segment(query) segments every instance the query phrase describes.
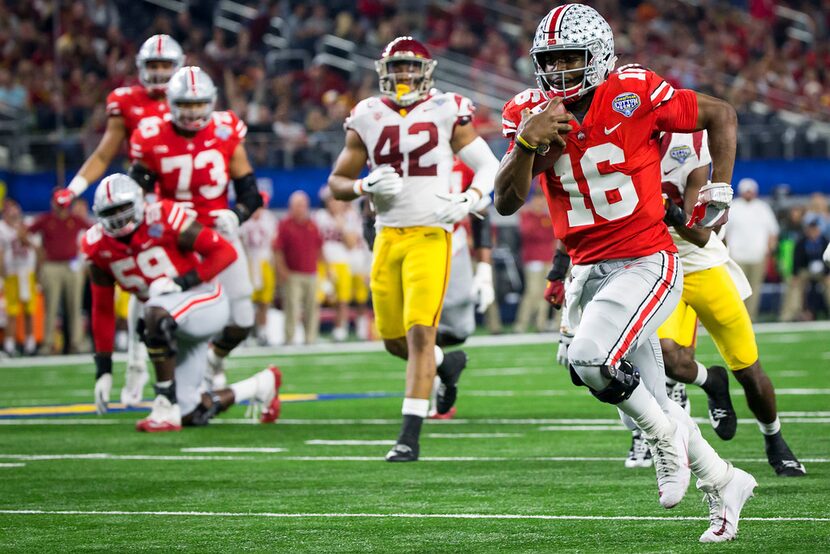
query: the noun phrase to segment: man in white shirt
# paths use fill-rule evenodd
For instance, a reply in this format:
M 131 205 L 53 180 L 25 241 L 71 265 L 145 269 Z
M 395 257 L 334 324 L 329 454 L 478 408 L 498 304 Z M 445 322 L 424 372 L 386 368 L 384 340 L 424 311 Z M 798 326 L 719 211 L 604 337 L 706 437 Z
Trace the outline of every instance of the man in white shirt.
M 758 198 L 758 183 L 750 178 L 744 178 L 738 182 L 738 190 L 740 197 L 734 200 L 730 209 L 728 222 L 725 228 L 725 240 L 729 250 L 729 255 L 742 269 L 752 287 L 752 295 L 744 299 L 752 321 L 756 320 L 760 303 L 761 291 L 766 270 L 767 258 L 776 245 L 779 232 L 779 226 L 772 210 L 768 204 Z

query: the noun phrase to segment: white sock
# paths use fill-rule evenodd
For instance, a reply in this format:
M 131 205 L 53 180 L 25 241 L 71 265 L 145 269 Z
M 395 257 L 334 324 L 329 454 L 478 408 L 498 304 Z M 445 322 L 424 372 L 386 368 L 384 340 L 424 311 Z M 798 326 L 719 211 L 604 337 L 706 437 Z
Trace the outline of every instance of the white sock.
M 774 435 L 780 432 L 781 426 L 779 418 L 777 416 L 773 422 L 767 424 L 757 420 L 757 423 L 762 434 L 769 436 Z
M 722 459 L 707 441 L 703 437 L 698 426 L 685 411 L 677 403 L 669 401 L 667 405 L 668 416 L 676 421 L 678 425 L 686 425 L 690 430 L 688 454 L 691 472 L 701 480 L 719 488 L 725 485 L 732 477 L 731 465 Z
M 170 386 L 173 382 L 173 380 L 168 380 L 164 381 L 157 381 L 156 384 L 159 388 L 166 388 Z
M 673 386 L 678 383 L 677 382 L 677 381 L 668 377 L 666 377 L 665 380 L 667 386 Z
M 436 344 L 435 349 L 435 358 L 436 368 L 440 366 L 442 363 L 444 359 L 444 353 L 442 349 L 438 346 Z
M 708 377 L 708 371 L 706 367 L 698 361 L 694 360 L 697 366 L 698 372 L 696 377 L 693 382 L 695 385 L 702 386 L 704 385 Z
M 238 382 L 230 384 L 229 388 L 234 392 L 235 402 L 239 402 L 253 398 L 257 390 L 259 382 L 259 373 L 253 376 Z
M 7 352 L 11 352 L 16 349 L 14 348 L 16 347 L 15 340 L 13 337 L 6 337 L 4 343 L 4 348 Z
M 428 417 L 429 407 L 429 399 L 409 398 L 405 398 L 402 405 L 402 415 L 412 415 L 424 418 Z
M 631 417 L 637 425 L 647 436 L 654 437 L 665 436 L 672 432 L 672 424 L 655 399 L 646 388 L 642 385 L 635 388 L 631 396 L 626 400 L 618 404 L 618 408 L 623 412 Z

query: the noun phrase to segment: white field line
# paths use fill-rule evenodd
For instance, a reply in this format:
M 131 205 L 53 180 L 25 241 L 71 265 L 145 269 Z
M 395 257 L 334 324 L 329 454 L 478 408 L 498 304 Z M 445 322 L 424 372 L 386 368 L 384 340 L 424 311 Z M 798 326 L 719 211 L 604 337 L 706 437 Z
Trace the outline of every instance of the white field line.
M 0 463 L 0 468 L 11 468 L 24 467 L 27 465 L 24 463 Z
M 253 457 L 233 456 L 191 456 L 169 455 L 123 455 L 104 453 L 68 454 L 8 454 L 0 453 L 0 459 L 9 459 L 33 461 L 76 460 L 99 460 L 132 461 L 138 460 L 147 461 L 248 461 L 258 459 Z
M 352 439 L 336 440 L 314 439 L 304 441 L 306 445 L 313 445 L 317 446 L 321 445 L 330 446 L 363 446 L 390 445 L 394 445 L 396 441 L 394 440 L 366 440 Z
M 543 426 L 538 428 L 538 430 L 547 432 L 550 431 L 615 431 L 628 430 L 625 426 L 618 425 L 594 426 L 592 425 L 577 425 L 573 426 Z
M 372 440 L 350 439 L 311 439 L 304 442 L 306 445 L 321 446 L 364 446 L 387 445 L 395 445 L 395 440 Z M 516 437 L 525 436 L 521 433 L 427 433 L 425 438 L 450 439 L 480 439 L 501 438 Z
M 305 345 L 266 347 L 241 347 L 234 350 L 230 358 L 273 357 L 275 363 L 279 363 L 280 357 L 299 355 L 338 355 L 346 353 L 360 353 L 383 352 L 384 348 L 380 341 L 368 342 L 342 343 L 327 343 L 309 346 Z M 539 344 L 556 344 L 558 340 L 558 333 L 539 333 L 541 334 L 489 335 L 474 336 L 467 340 L 464 346 L 475 347 L 498 346 L 515 346 Z M 46 366 L 89 365 L 92 356 L 86 354 L 62 356 L 51 356 L 36 358 L 16 358 L 2 361 L 0 369 L 28 369 L 35 365 Z M 782 323 L 761 323 L 753 326 L 756 334 L 771 334 L 830 331 L 830 321 L 818 321 L 814 322 Z M 126 362 L 126 353 L 115 353 L 114 360 L 118 362 Z M 705 329 L 701 328 L 698 334 L 705 335 Z
M 180 451 L 184 453 L 276 453 L 283 452 L 287 449 L 282 448 L 266 447 L 190 447 L 188 448 L 181 448 Z
M 692 516 L 636 516 L 560 515 L 530 514 L 431 514 L 409 513 L 284 513 L 262 512 L 230 512 L 172 511 L 68 510 L 30 510 L 0 510 L 1 515 L 43 515 L 100 516 L 158 516 L 207 517 L 270 518 L 290 519 L 313 518 L 429 519 L 533 520 L 604 521 L 705 521 L 707 518 Z M 741 522 L 830 522 L 830 517 L 742 517 Z
M 476 439 L 495 438 L 511 438 L 524 436 L 524 433 L 426 433 L 424 437 L 431 438 L 445 439 L 468 438 Z

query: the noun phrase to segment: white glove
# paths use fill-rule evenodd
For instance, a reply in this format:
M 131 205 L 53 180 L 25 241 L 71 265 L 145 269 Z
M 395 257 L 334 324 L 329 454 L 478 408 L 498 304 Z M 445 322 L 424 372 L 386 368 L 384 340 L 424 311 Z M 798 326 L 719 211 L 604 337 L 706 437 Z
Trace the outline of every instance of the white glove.
M 182 292 L 182 287 L 172 279 L 165 276 L 158 278 L 151 283 L 148 290 L 148 297 L 152 298 L 167 294 Z
M 825 250 L 823 254 L 823 259 L 824 263 L 830 266 L 830 244 L 828 244 L 828 246 Z
M 473 278 L 472 291 L 477 306 L 477 312 L 483 314 L 495 300 L 495 292 L 493 282 L 493 276 L 491 264 L 484 262 L 479 262 L 476 267 L 476 271 Z
M 381 165 L 374 170 L 366 177 L 355 182 L 354 189 L 357 194 L 368 194 L 384 196 L 394 196 L 400 193 L 403 188 L 403 181 L 401 177 L 391 165 Z
M 103 373 L 96 381 L 94 391 L 94 396 L 96 408 L 96 413 L 100 415 L 106 413 L 108 409 L 108 404 L 110 397 L 112 386 L 112 373 Z
M 437 197 L 447 202 L 443 207 L 435 211 L 434 214 L 440 223 L 449 224 L 455 224 L 462 220 L 469 215 L 480 199 L 479 193 L 471 188 L 461 194 L 436 194 Z
M 557 362 L 561 365 L 567 368 L 569 364 L 568 355 L 568 349 L 570 344 L 572 340 L 572 336 L 566 334 L 560 331 L 559 343 L 557 353 Z
M 687 225 L 690 228 L 694 226 L 709 228 L 725 223 L 727 218 L 727 213 L 733 197 L 733 191 L 731 187 L 728 183 L 715 183 L 709 182 L 700 189 L 697 201 Z
M 214 228 L 222 235 L 227 238 L 232 238 L 237 236 L 240 224 L 237 214 L 231 210 L 227 209 L 217 209 L 209 212 L 209 215 L 214 216 Z

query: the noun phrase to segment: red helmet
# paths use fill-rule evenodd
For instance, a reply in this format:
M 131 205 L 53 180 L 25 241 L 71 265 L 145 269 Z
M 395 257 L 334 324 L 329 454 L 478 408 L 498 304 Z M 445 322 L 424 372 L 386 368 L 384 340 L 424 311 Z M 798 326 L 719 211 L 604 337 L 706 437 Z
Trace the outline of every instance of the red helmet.
M 379 60 L 375 61 L 376 69 L 380 78 L 379 85 L 381 93 L 389 97 L 397 104 L 401 106 L 408 106 L 426 97 L 433 85 L 432 74 L 438 61 L 433 60 L 427 48 L 420 42 L 408 36 L 402 36 L 395 39 L 388 44 L 383 51 Z M 411 65 L 416 65 L 418 69 L 412 70 Z

